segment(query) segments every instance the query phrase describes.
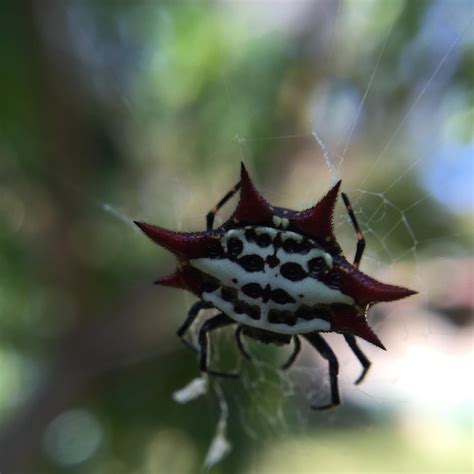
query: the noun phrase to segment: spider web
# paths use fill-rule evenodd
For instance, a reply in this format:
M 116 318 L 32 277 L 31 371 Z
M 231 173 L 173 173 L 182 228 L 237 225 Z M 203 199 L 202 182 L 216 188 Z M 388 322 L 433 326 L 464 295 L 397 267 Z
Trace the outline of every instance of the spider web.
M 427 121 L 426 111 L 432 104 L 435 94 L 441 92 L 449 74 L 453 69 L 463 47 L 468 41 L 472 18 L 458 18 L 449 40 L 434 61 L 415 79 L 418 84 L 406 108 L 400 113 L 397 123 L 391 124 L 379 150 L 373 150 L 374 158 L 367 161 L 364 175 L 354 180 L 348 179 L 352 188 L 343 188 L 351 197 L 357 218 L 368 243 L 362 266 L 363 270 L 391 281 L 391 275 L 401 277 L 400 269 L 405 264 L 416 270 L 402 284 L 426 292 L 426 270 L 418 265 L 419 256 L 432 242 L 452 237 L 431 235 L 419 237 L 412 221 L 413 211 L 433 199 L 432 190 L 414 196 L 407 204 L 400 205 L 392 197 L 392 193 L 399 193 L 414 172 L 430 165 L 427 151 L 444 147 L 443 138 L 430 137 L 433 143 L 429 144 L 426 136 L 410 137 L 409 127 L 421 118 Z M 241 372 L 239 385 L 214 379 L 210 381 L 221 413 L 215 439 L 211 446 L 205 465 L 210 467 L 228 453 L 230 444 L 225 428 L 231 411 L 230 423 L 238 423 L 250 438 L 259 440 L 307 431 L 318 416 L 318 424 L 339 424 L 347 414 L 341 411 L 312 414 L 308 413 L 307 405 L 322 405 L 328 401 L 329 386 L 326 365 L 316 361 L 315 355 L 306 350 L 289 372 L 282 372 L 277 368 L 289 353 L 287 349 L 263 349 L 256 343 L 249 342 L 254 358 L 251 364 L 235 361 Z M 308 121 L 309 130 L 294 134 L 266 137 L 250 140 L 236 131 L 234 140 L 243 161 L 248 162 L 253 155 L 253 142 L 258 141 L 313 141 L 316 168 L 320 174 L 323 164 L 326 171 L 326 188 L 342 177 L 347 178 L 345 170 L 350 167 L 352 141 L 357 133 L 364 133 L 362 119 L 365 104 L 378 80 L 377 74 L 386 50 L 394 40 L 397 18 L 395 14 L 377 43 L 378 53 L 373 55 L 375 62 L 367 71 L 365 89 L 353 103 L 350 118 L 343 126 L 339 138 L 322 126 L 324 115 L 331 112 L 320 103 L 316 104 Z M 364 385 L 355 387 L 353 383 L 360 369 L 354 362 L 354 358 L 334 336 L 328 337 L 339 357 L 341 370 L 339 377 L 341 392 L 345 398 L 359 406 L 372 405 L 381 408 L 394 400 L 386 399 L 392 381 L 373 368 Z M 404 166 L 378 190 L 368 186 L 373 176 L 382 172 L 393 157 L 393 150 L 407 141 L 419 141 L 416 153 L 409 153 Z M 348 258 L 355 248 L 353 233 L 346 212 L 340 208 L 335 219 L 336 235 L 341 236 Z M 338 23 L 341 19 L 341 3 L 327 19 L 332 25 L 327 34 L 328 62 L 334 59 Z M 220 335 L 220 343 L 213 336 L 212 364 L 218 368 L 222 363 L 222 351 L 234 343 L 232 336 L 227 332 Z M 289 196 L 273 189 L 259 186 L 272 203 L 276 199 L 280 204 L 288 201 Z M 230 114 L 239 94 L 230 77 L 226 79 Z M 442 6 L 434 4 L 425 21 L 438 22 Z M 404 233 L 403 246 L 393 249 L 390 243 L 393 232 Z M 364 350 L 375 365 L 381 364 L 380 353 L 364 346 Z M 309 187 L 305 202 L 295 208 L 313 204 L 315 199 L 314 188 Z M 372 314 L 372 324 L 376 330 L 383 330 L 384 320 Z M 429 320 L 424 320 L 422 330 L 429 338 L 432 331 Z M 440 129 L 441 115 L 431 118 L 431 127 Z M 402 319 L 407 341 L 410 328 Z M 271 3 L 285 12 L 285 5 Z M 391 317 L 399 316 L 395 309 Z M 254 5 L 252 11 L 263 7 Z
M 433 2 L 423 17 L 425 23 L 406 58 L 399 58 L 401 72 L 412 87 L 405 107 L 399 110 L 394 121 L 386 114 L 387 123 L 374 131 L 369 128 L 375 123 L 366 117 L 368 103 L 389 78 L 380 76 L 380 70 L 396 40 L 398 20 L 403 4 L 389 8 L 379 32 L 370 36 L 375 42 L 367 47 L 362 83 L 358 90 L 338 90 L 332 77 L 348 72 L 340 69 L 338 55 L 344 51 L 345 31 L 361 20 L 345 2 L 273 2 L 221 2 L 232 14 L 233 21 L 244 25 L 249 36 L 255 38 L 255 24 L 261 25 L 257 34 L 261 36 L 298 30 L 304 22 L 305 13 L 313 8 L 321 16 L 317 23 L 323 32 L 307 40 L 312 44 L 318 43 L 319 64 L 325 64 L 324 78 L 313 94 L 313 103 L 309 104 L 306 123 L 287 134 L 249 138 L 237 128 L 233 129 L 227 144 L 228 153 L 234 155 L 231 168 L 237 173 L 239 160 L 251 163 L 261 142 L 274 142 L 283 148 L 303 149 L 299 157 L 276 162 L 290 172 L 287 176 L 274 165 L 271 173 L 279 175 L 282 189 L 270 187 L 264 178 L 257 180 L 257 186 L 271 203 L 300 210 L 315 203 L 337 179 L 343 178 L 343 189 L 349 196 L 367 242 L 361 269 L 379 279 L 415 288 L 424 295 L 427 291 L 428 270 L 419 263 L 420 258 L 457 236 L 426 234 L 412 219 L 415 211 L 441 196 L 427 180 L 415 195 L 400 200 L 399 196 L 415 177 L 421 180 L 430 174 L 430 153 L 449 148 L 448 138 L 443 134 L 442 124 L 457 115 L 458 109 L 450 103 L 434 113 L 440 97 L 447 97 L 463 50 L 472 44 L 472 13 L 467 2 L 456 7 L 450 16 L 448 2 Z M 216 420 L 216 429 L 204 466 L 210 467 L 220 461 L 232 448 L 232 432 L 235 426 L 240 426 L 251 439 L 263 440 L 306 431 L 313 426 L 343 423 L 347 414 L 342 409 L 324 413 L 308 411 L 308 405 L 322 405 L 328 401 L 329 387 L 326 364 L 305 347 L 294 366 L 284 373 L 277 368 L 289 354 L 289 348 L 275 348 L 246 340 L 254 360 L 250 363 L 242 361 L 236 352 L 229 354 L 228 348 L 235 345 L 231 331 L 222 330 L 212 336 L 210 364 L 214 367 L 238 367 L 242 375 L 238 382 L 205 377 L 192 380 L 186 387 L 177 387 L 173 397 L 176 403 L 192 403 L 197 397 L 209 397 L 212 419 Z M 354 357 L 334 334 L 326 337 L 338 357 L 340 365 L 339 383 L 343 399 L 357 406 L 375 406 L 377 410 L 393 402 L 388 393 L 393 390 L 392 379 L 380 371 L 388 359 L 377 350 L 361 345 L 374 364 L 361 387 L 352 385 L 360 370 Z M 151 215 L 147 202 L 159 200 L 163 207 L 172 207 L 174 222 L 167 223 L 170 228 L 185 230 L 186 210 L 195 197 L 180 174 L 163 177 L 151 172 L 142 199 L 133 211 L 123 212 L 116 206 L 100 198 L 93 202 L 114 217 L 133 226 L 131 217 Z M 371 310 L 371 322 L 376 332 L 382 331 L 388 320 L 398 320 L 406 343 L 417 330 L 428 340 L 435 340 L 429 318 L 423 318 L 414 328 L 398 307 L 381 312 Z M 343 208 L 339 205 L 335 218 L 335 231 L 349 261 L 355 250 L 354 232 Z M 237 116 L 239 97 L 245 93 L 229 71 L 222 76 L 228 107 L 226 113 Z M 438 25 L 446 15 L 451 19 L 450 29 L 442 31 L 448 35 L 435 51 L 428 48 Z M 215 203 L 235 181 L 220 182 L 210 187 Z M 178 192 L 171 197 L 159 193 L 160 180 L 171 182 Z M 189 295 L 183 298 L 181 311 L 184 317 L 193 300 Z M 216 225 L 222 222 L 232 206 L 232 201 L 216 219 Z M 202 217 L 191 222 L 199 228 L 208 209 L 202 208 Z M 401 243 L 394 247 L 392 235 L 400 234 Z M 360 143 L 365 139 L 373 144 L 368 151 Z M 189 336 L 195 341 L 198 322 Z M 404 398 L 407 394 L 396 390 L 395 397 Z M 418 67 L 414 67 L 420 58 L 429 58 Z M 394 166 L 393 159 L 399 159 L 403 164 Z M 200 323 L 212 313 L 200 317 Z M 373 2 L 367 2 L 366 9 L 370 9 Z M 361 158 L 367 152 L 371 158 Z M 216 158 L 215 168 L 221 164 Z

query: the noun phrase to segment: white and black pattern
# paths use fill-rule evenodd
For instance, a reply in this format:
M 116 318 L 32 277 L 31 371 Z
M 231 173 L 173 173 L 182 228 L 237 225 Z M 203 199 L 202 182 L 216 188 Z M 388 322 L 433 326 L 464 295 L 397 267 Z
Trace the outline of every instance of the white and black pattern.
M 271 206 L 258 192 L 242 163 L 240 181 L 207 213 L 205 232 L 175 232 L 149 224 L 137 222 L 138 226 L 154 241 L 172 252 L 178 257 L 178 269 L 172 274 L 158 280 L 158 284 L 190 290 L 200 298 L 190 309 L 187 317 L 176 332 L 186 345 L 190 345 L 185 336 L 202 310 L 212 308 L 221 310 L 201 324 L 198 335 L 200 372 L 227 377 L 237 377 L 238 373 L 223 372 L 210 368 L 208 363 L 209 334 L 217 329 L 237 323 L 235 334 L 236 343 L 244 359 L 252 359 L 243 342 L 242 335 L 267 343 L 279 345 L 293 343 L 293 351 L 286 363 L 281 366 L 282 370 L 288 369 L 295 361 L 301 348 L 300 334 L 328 362 L 331 399 L 330 403 L 312 407 L 318 409 L 326 409 L 340 404 L 338 384 L 338 360 L 320 332 L 341 332 L 364 369 L 355 384 L 361 383 L 371 365 L 357 344 L 356 335 L 383 349 L 383 344 L 367 323 L 366 314 L 368 307 L 377 302 L 397 300 L 417 293 L 406 288 L 382 283 L 358 270 L 365 247 L 365 241 L 347 195 L 341 194 L 357 238 L 357 247 L 352 265 L 346 260 L 333 232 L 333 216 L 341 181 L 337 182 L 315 206 L 300 212 Z M 231 217 L 218 228 L 212 228 L 217 211 L 240 189 L 240 200 Z M 243 223 L 255 223 L 245 227 Z
M 325 308 L 332 304 L 353 304 L 354 300 L 337 289 L 318 279 L 318 275 L 329 272 L 333 267 L 333 260 L 330 254 L 321 249 L 314 241 L 294 232 L 267 227 L 249 227 L 230 230 L 221 239 L 223 253 L 213 258 L 200 258 L 189 261 L 192 266 L 215 279 L 213 284 L 203 290 L 202 299 L 212 304 L 237 322 L 250 326 L 283 334 L 298 334 L 316 331 L 329 331 L 331 327 L 328 321 L 317 316 L 323 316 Z

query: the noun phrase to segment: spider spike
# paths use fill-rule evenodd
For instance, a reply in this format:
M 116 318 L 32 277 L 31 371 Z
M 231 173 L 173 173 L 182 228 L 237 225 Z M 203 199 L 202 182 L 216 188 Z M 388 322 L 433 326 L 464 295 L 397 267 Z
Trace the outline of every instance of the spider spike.
M 353 296 L 356 301 L 361 305 L 366 305 L 371 303 L 395 301 L 416 294 L 417 292 L 413 290 L 399 286 L 382 283 L 357 270 L 353 270 L 348 278 L 345 279 L 342 290 L 343 293 Z
M 187 289 L 187 288 L 182 278 L 181 273 L 178 268 L 174 273 L 160 278 L 155 281 L 154 284 L 182 289 Z
M 198 232 L 184 233 L 167 230 L 153 225 L 135 221 L 135 223 L 147 236 L 159 245 L 167 249 L 176 255 L 184 259 L 190 259 L 204 257 L 207 253 L 209 243 L 214 240 L 209 232 Z
M 232 218 L 234 222 L 253 224 L 262 223 L 260 224 L 272 222 L 273 211 L 270 205 L 260 194 L 256 189 L 243 163 L 241 163 L 241 181 L 240 200 L 233 214 Z
M 201 285 L 199 277 L 198 272 L 191 267 L 186 265 L 186 266 L 177 269 L 174 273 L 158 279 L 154 283 L 159 285 L 181 289 L 187 290 L 199 296 L 201 292 Z
M 311 236 L 325 241 L 328 243 L 335 243 L 335 238 L 333 232 L 333 215 L 341 183 L 340 179 L 315 206 L 297 213 L 290 221 L 293 226 L 298 230 Z
M 385 347 L 369 325 L 364 314 L 359 313 L 356 308 L 349 306 L 337 306 L 331 310 L 332 314 L 331 323 L 331 330 L 336 332 L 355 335 L 386 351 Z

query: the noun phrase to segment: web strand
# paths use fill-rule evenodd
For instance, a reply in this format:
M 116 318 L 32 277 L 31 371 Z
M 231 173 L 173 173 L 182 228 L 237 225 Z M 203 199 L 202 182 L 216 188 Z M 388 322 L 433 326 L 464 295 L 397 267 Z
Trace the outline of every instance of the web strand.
M 345 142 L 343 151 L 342 156 L 344 157 L 346 153 L 348 148 L 354 131 L 357 124 L 364 105 L 380 64 L 381 60 L 394 26 L 394 22 L 393 22 L 386 36 L 382 46 L 379 53 L 376 63 L 361 101 L 358 108 L 355 119 L 354 119 Z M 339 145 L 335 148 L 339 148 Z
M 394 132 L 391 136 L 380 154 L 370 168 L 368 172 L 363 179 L 361 185 L 364 186 L 365 184 L 372 175 L 379 163 L 384 157 L 386 153 L 412 113 L 439 72 L 448 58 L 470 26 L 474 17 L 473 15 L 462 30 L 455 39 L 429 78 L 407 112 L 402 119 Z

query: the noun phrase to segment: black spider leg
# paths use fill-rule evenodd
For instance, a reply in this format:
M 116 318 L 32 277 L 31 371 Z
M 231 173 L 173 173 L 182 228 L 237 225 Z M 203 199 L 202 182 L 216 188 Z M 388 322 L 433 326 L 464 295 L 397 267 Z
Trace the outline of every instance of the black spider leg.
M 357 242 L 356 253 L 354 259 L 353 264 L 357 269 L 360 264 L 366 244 L 366 242 L 352 208 L 352 206 L 346 194 L 345 193 L 341 193 L 342 198 L 353 226 L 356 234 Z
M 345 193 L 341 193 L 342 198 L 355 231 L 357 239 L 357 246 L 353 264 L 358 269 L 366 244 L 366 242 L 352 208 L 350 201 Z M 362 365 L 363 369 L 359 377 L 356 379 L 355 384 L 361 383 L 370 367 L 371 363 L 357 344 L 355 336 L 351 334 L 345 334 L 344 336 L 347 343 Z
M 355 336 L 351 334 L 344 334 L 344 338 L 353 352 L 356 356 L 363 367 L 363 369 L 359 377 L 353 382 L 357 385 L 361 383 L 365 377 L 371 365 L 371 363 L 365 355 L 357 344 Z
M 177 335 L 186 346 L 197 352 L 197 348 L 192 345 L 184 336 L 197 317 L 200 311 L 207 308 L 211 307 L 209 304 L 201 300 L 200 300 L 195 303 L 191 307 L 185 320 L 177 330 Z
M 313 347 L 319 352 L 322 357 L 328 361 L 329 365 L 329 374 L 330 384 L 331 402 L 328 404 L 320 406 L 312 406 L 313 409 L 323 410 L 337 406 L 341 403 L 339 394 L 338 383 L 338 373 L 339 365 L 336 356 L 330 347 L 318 332 L 311 332 L 313 333 L 304 334 L 303 337 L 308 340 Z
M 250 361 L 252 360 L 252 356 L 250 354 L 246 349 L 242 339 L 243 326 L 239 325 L 236 330 L 235 333 L 235 337 L 238 349 L 244 358 Z
M 281 366 L 281 370 L 286 370 L 290 368 L 292 366 L 296 359 L 301 349 L 301 342 L 298 336 L 296 334 L 294 337 L 293 335 L 294 346 L 293 351 L 291 355 L 285 363 Z
M 241 183 L 240 181 L 236 183 L 216 205 L 207 215 L 206 218 L 207 229 L 208 231 L 213 229 L 214 220 L 216 214 L 219 210 L 227 201 L 231 199 L 240 188 Z
M 199 363 L 201 372 L 205 372 L 212 375 L 230 378 L 235 378 L 240 375 L 237 373 L 227 373 L 213 370 L 208 368 L 208 337 L 209 333 L 217 329 L 231 324 L 235 324 L 235 321 L 234 321 L 223 313 L 219 313 L 211 318 L 204 322 L 200 329 L 198 338 L 200 349 L 200 363 Z

